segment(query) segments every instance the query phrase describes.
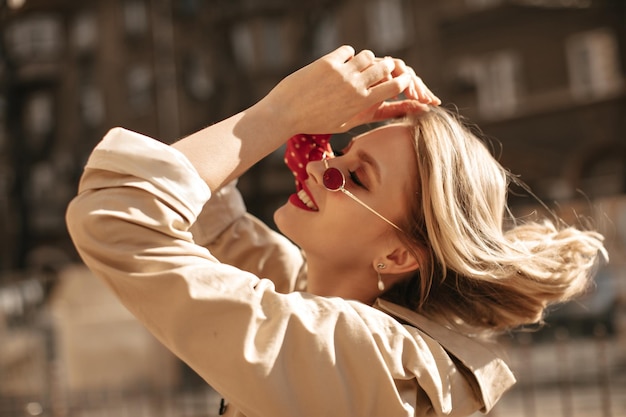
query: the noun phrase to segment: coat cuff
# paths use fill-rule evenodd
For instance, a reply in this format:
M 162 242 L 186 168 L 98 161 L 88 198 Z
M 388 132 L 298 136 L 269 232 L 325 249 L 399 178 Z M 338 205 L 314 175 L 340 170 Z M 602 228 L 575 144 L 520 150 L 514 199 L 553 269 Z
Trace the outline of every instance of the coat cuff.
M 118 127 L 110 130 L 94 150 L 86 165 L 86 169 L 96 169 L 109 171 L 142 179 L 148 182 L 161 194 L 169 194 L 184 205 L 192 219 L 199 215 L 204 205 L 211 197 L 211 191 L 191 163 L 182 153 L 170 146 L 144 135 Z M 81 184 L 81 191 L 89 187 L 89 184 Z

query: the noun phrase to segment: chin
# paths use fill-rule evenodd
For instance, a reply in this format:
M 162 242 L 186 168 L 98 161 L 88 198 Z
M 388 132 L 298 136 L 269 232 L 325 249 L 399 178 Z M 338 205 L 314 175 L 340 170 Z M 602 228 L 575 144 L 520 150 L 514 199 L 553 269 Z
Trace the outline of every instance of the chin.
M 286 236 L 289 237 L 289 231 L 292 227 L 289 227 L 289 219 L 288 221 L 289 216 L 286 212 L 288 209 L 288 202 L 283 205 L 275 210 L 273 217 L 274 222 L 279 231 Z
M 300 239 L 299 239 L 303 232 L 302 221 L 297 221 L 291 212 L 289 211 L 295 208 L 288 203 L 286 203 L 277 209 L 274 213 L 273 219 L 276 226 L 280 233 L 281 233 L 295 243 L 295 244 L 300 245 Z

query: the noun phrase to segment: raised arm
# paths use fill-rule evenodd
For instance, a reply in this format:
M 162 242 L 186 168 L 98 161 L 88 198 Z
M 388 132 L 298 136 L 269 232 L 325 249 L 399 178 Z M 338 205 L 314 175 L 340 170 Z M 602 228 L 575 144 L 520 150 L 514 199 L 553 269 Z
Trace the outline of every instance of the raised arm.
M 174 144 L 192 163 L 212 190 L 216 190 L 231 180 L 241 175 L 255 163 L 276 149 L 290 137 L 299 133 L 333 133 L 344 132 L 357 125 L 381 120 L 422 109 L 428 104 L 439 104 L 439 100 L 434 96 L 409 67 L 400 60 L 390 58 L 378 59 L 369 51 L 363 51 L 355 55 L 353 47 L 343 46 L 285 78 L 266 97 L 250 108 L 225 120 L 197 132 Z M 403 92 L 408 100 L 385 102 Z

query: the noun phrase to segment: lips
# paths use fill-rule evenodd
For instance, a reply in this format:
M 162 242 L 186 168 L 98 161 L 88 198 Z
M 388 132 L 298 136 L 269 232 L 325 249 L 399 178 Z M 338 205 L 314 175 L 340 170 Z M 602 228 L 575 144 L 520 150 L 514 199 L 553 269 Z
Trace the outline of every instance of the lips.
M 298 198 L 309 208 L 312 210 L 316 211 L 319 209 L 318 208 L 311 198 L 308 195 L 304 189 L 301 189 L 297 194 Z
M 303 188 L 299 192 L 292 194 L 289 198 L 289 202 L 297 207 L 307 211 L 318 211 L 317 205 L 315 203 L 309 196 Z
M 320 134 L 314 135 L 304 134 L 300 134 L 288 139 L 285 154 L 285 163 L 292 172 L 296 181 L 296 193 L 290 196 L 289 202 L 300 208 L 310 211 L 317 211 L 318 208 L 308 189 L 304 185 L 308 175 L 306 171 L 306 166 L 309 162 L 321 160 L 325 154 L 333 154 L 329 142 L 331 135 L 327 134 Z

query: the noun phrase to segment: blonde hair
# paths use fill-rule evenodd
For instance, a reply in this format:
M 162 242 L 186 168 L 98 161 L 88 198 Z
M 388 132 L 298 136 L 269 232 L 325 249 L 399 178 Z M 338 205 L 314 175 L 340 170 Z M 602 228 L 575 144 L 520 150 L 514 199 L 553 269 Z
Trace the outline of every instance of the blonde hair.
M 411 212 L 401 227 L 407 232 L 404 236 L 420 263 L 419 271 L 413 278 L 400 284 L 388 293 L 389 298 L 430 317 L 451 325 L 481 330 L 499 331 L 539 322 L 547 305 L 568 300 L 584 291 L 593 275 L 599 255 L 606 255 L 601 235 L 593 231 L 581 230 L 552 221 L 520 223 L 511 217 L 507 205 L 507 189 L 514 178 L 495 159 L 483 142 L 466 127 L 456 114 L 442 108 L 434 108 L 428 112 L 406 119 L 413 130 L 417 159 L 419 182 L 409 204 Z

